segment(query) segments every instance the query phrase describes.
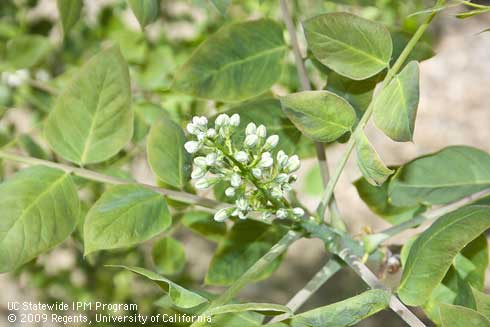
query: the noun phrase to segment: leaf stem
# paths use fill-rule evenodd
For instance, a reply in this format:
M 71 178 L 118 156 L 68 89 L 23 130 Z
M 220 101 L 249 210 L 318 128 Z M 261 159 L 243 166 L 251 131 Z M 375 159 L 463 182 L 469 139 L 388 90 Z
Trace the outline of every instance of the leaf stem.
M 214 211 L 225 206 L 223 203 L 189 193 L 172 190 L 134 181 L 111 176 L 88 170 L 54 162 L 31 157 L 23 156 L 9 152 L 1 151 L 0 149 L 0 158 L 15 161 L 29 165 L 41 165 L 61 170 L 80 177 L 98 182 L 113 184 L 137 184 L 141 186 L 166 196 L 175 200 L 207 208 L 212 208 Z
M 290 230 L 264 255 L 258 260 L 237 280 L 223 293 L 218 298 L 211 302 L 210 306 L 201 314 L 205 314 L 209 310 L 224 305 L 231 301 L 241 290 L 244 287 L 249 283 L 256 279 L 272 262 L 286 251 L 290 245 L 303 236 L 303 233 Z M 193 327 L 202 326 L 202 324 L 196 321 L 190 326 Z
M 289 33 L 297 70 L 302 90 L 311 90 L 312 88 L 307 73 L 303 58 L 301 53 L 297 36 L 293 20 L 287 4 L 287 0 L 280 0 L 280 5 L 283 19 Z M 328 184 L 330 176 L 326 152 L 324 146 L 321 142 L 315 142 L 315 149 L 322 179 L 324 186 Z M 331 224 L 345 231 L 346 227 L 342 220 L 334 195 L 333 194 L 330 203 Z
M 380 289 L 389 290 L 363 262 L 355 255 L 351 253 L 350 249 L 346 248 L 338 253 L 339 257 L 351 267 L 361 278 L 367 285 L 374 289 Z M 390 308 L 407 323 L 410 327 L 426 327 L 426 325 L 405 306 L 396 296 L 392 295 L 390 302 Z
M 313 277 L 307 284 L 290 299 L 286 305 L 292 312 L 296 312 L 317 290 L 321 287 L 335 274 L 342 268 L 342 264 L 337 257 L 331 257 L 327 262 Z M 274 317 L 269 323 L 273 323 L 281 321 L 288 318 L 290 316 L 287 314 Z
M 355 130 L 352 134 L 346 146 L 346 149 L 342 156 L 338 165 L 335 170 L 333 175 L 326 187 L 325 191 L 317 208 L 317 214 L 321 217 L 323 217 L 330 201 L 332 198 L 334 189 L 347 162 L 354 148 L 355 144 L 356 135 L 362 132 L 372 114 L 374 107 L 373 105 L 377 96 L 376 94 L 371 101 Z M 434 10 L 418 28 L 403 50 L 393 66 L 389 69 L 385 78 L 377 94 L 385 87 L 386 87 L 393 78 L 399 71 L 418 42 L 429 26 L 433 19 L 438 12 Z M 444 4 L 445 0 L 438 0 L 434 7 L 437 8 Z

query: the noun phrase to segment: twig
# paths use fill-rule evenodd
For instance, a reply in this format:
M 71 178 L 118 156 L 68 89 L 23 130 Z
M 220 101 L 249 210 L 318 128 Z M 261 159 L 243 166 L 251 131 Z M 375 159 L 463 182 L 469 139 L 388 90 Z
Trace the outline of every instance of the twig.
M 372 114 L 374 108 L 373 103 L 377 96 L 375 95 L 371 101 L 357 126 L 351 136 L 346 146 L 346 149 L 341 158 L 339 163 L 334 172 L 325 190 L 320 203 L 317 208 L 317 212 L 319 216 L 323 217 L 333 195 L 334 189 L 347 162 L 354 148 L 355 144 L 356 135 L 362 132 Z M 380 90 L 387 86 L 388 84 L 399 71 L 418 42 L 438 12 L 434 10 L 426 19 L 423 24 L 420 25 L 396 61 L 392 68 L 390 68 L 381 86 Z M 445 0 L 438 0 L 434 8 L 437 8 L 444 4 Z
M 283 19 L 289 33 L 297 70 L 302 90 L 311 90 L 312 88 L 307 73 L 303 58 L 300 49 L 295 27 L 287 4 L 287 0 L 280 0 L 280 5 Z M 324 186 L 328 184 L 330 177 L 326 153 L 324 146 L 321 142 L 315 142 L 316 153 L 322 179 Z M 333 195 L 330 204 L 329 202 L 332 224 L 343 230 L 347 230 L 343 222 L 334 196 Z
M 355 255 L 350 252 L 350 249 L 343 249 L 338 253 L 339 257 L 351 267 L 361 278 L 367 285 L 374 289 L 380 289 L 389 290 L 363 262 Z M 414 327 L 426 327 L 426 325 L 405 306 L 396 296 L 392 295 L 389 306 L 392 310 L 406 322 L 409 326 Z
M 341 269 L 342 265 L 337 258 L 333 257 L 323 266 L 305 286 L 292 297 L 286 305 L 292 312 L 296 312 L 318 289 L 322 286 L 336 273 Z M 281 321 L 288 318 L 290 316 L 287 314 L 283 314 L 275 317 L 268 323 L 273 323 Z
M 8 152 L 0 151 L 0 158 L 19 162 L 30 165 L 41 165 L 61 170 L 75 175 L 80 177 L 99 182 L 111 184 L 136 184 L 166 196 L 175 200 L 207 208 L 211 208 L 213 212 L 226 206 L 226 204 L 189 193 L 172 190 L 159 187 L 126 179 L 110 176 L 86 169 L 74 167 L 67 165 L 31 157 L 23 156 Z
M 255 280 L 272 262 L 286 251 L 290 245 L 302 237 L 302 233 L 291 230 L 283 236 L 281 240 L 277 243 L 264 255 L 257 261 L 237 280 L 223 293 L 206 308 L 202 314 L 206 314 L 207 310 L 221 306 L 231 301 L 240 291 L 244 287 L 249 283 Z M 191 326 L 192 327 L 202 326 L 204 324 L 196 320 Z
M 38 80 L 32 79 L 27 79 L 26 82 L 31 86 L 41 90 L 50 94 L 56 96 L 60 93 L 59 92 L 57 89 L 50 86 L 45 83 Z

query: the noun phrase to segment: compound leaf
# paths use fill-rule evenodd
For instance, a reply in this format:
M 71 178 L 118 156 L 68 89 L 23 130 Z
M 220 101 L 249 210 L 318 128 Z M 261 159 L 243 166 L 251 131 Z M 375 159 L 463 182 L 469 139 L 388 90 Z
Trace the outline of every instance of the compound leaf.
M 389 31 L 381 24 L 347 13 L 329 13 L 316 16 L 307 20 L 303 23 L 308 44 L 313 54 L 320 62 L 336 72 L 342 75 L 355 80 L 360 80 L 368 78 L 378 73 L 387 67 L 391 57 L 393 47 Z
M 362 131 L 356 135 L 356 144 L 357 162 L 360 169 L 364 177 L 370 184 L 375 185 L 379 185 L 383 184 L 386 180 L 394 171 L 386 167 L 373 147 L 363 132 Z
M 182 188 L 189 178 L 191 166 L 191 155 L 185 151 L 184 145 L 186 140 L 182 128 L 168 118 L 160 120 L 151 127 L 147 142 L 147 150 L 148 162 L 152 170 L 158 177 L 162 181 L 176 187 Z
M 49 143 L 57 154 L 68 160 L 81 165 L 100 162 L 108 159 L 119 152 L 132 137 L 133 127 L 133 113 L 130 105 L 131 94 L 128 67 L 117 47 L 110 47 L 96 55 L 85 64 L 64 90 L 58 98 L 54 110 L 49 114 L 45 128 L 45 135 Z
M 173 87 L 177 91 L 203 98 L 225 101 L 240 101 L 261 94 L 270 88 L 280 76 L 282 71 L 282 59 L 286 51 L 281 28 L 276 22 L 268 19 L 262 19 L 240 23 L 232 24 L 222 28 L 200 45 L 191 57 L 177 72 Z
M 61 20 L 61 22 L 64 34 L 66 36 L 79 19 L 81 14 L 83 4 L 83 0 L 57 0 L 57 4 L 58 10 Z
M 40 166 L 36 166 L 22 170 L 0 185 L 0 245 L 0 272 L 11 271 L 64 241 L 74 230 L 77 224 L 79 215 L 79 201 L 77 191 L 70 175 L 59 170 Z
M 293 123 L 303 134 L 312 139 L 319 142 L 333 142 L 344 134 L 350 131 L 356 120 L 356 113 L 350 104 L 345 100 L 332 92 L 326 91 L 304 91 L 287 95 L 280 99 L 284 111 L 288 117 Z
M 380 93 L 376 98 L 374 105 L 374 120 L 377 126 L 388 136 L 395 141 L 403 142 L 412 140 L 413 136 L 416 116 L 419 100 L 419 68 L 417 62 L 412 61 L 397 75 L 393 79 Z
M 474 205 L 459 209 L 441 217 L 429 228 L 418 237 L 411 247 L 407 258 L 398 292 L 401 299 L 408 305 L 421 305 L 428 299 L 434 289 L 443 279 L 452 264 L 455 257 L 464 247 L 490 227 L 490 206 L 484 206 Z
M 290 326 L 295 327 L 339 327 L 352 326 L 364 319 L 388 307 L 391 295 L 389 292 L 382 290 L 371 290 L 345 300 L 335 303 L 306 312 L 292 317 Z
M 166 237 L 157 241 L 153 246 L 152 251 L 152 255 L 154 263 L 158 272 L 167 275 L 171 275 L 179 273 L 184 267 L 186 261 L 184 248 L 180 242 L 171 237 Z
M 466 146 L 450 146 L 436 153 L 417 158 L 401 167 L 390 181 L 389 194 L 393 204 L 399 206 L 413 206 L 421 203 L 434 204 L 445 204 L 490 187 L 490 155 L 482 150 Z
M 441 304 L 440 307 L 440 314 L 442 323 L 442 327 L 467 327 L 471 326 L 480 327 L 490 327 L 490 321 L 483 315 L 471 309 L 461 306 L 455 305 Z
M 160 8 L 159 7 L 159 0 L 128 0 L 128 3 L 133 13 L 139 22 L 142 29 L 155 20 L 158 16 Z
M 185 288 L 175 283 L 170 280 L 151 271 L 143 268 L 137 267 L 130 267 L 119 265 L 112 265 L 107 267 L 122 268 L 128 270 L 147 278 L 153 281 L 169 294 L 170 298 L 174 304 L 178 307 L 183 308 L 192 308 L 204 303 L 208 302 L 208 300 L 200 295 Z
M 85 255 L 99 250 L 110 249 L 133 246 L 149 239 L 157 235 L 167 229 L 171 223 L 171 217 L 165 200 L 162 195 L 137 185 L 122 185 L 114 186 L 104 193 L 88 212 L 85 220 L 84 229 Z

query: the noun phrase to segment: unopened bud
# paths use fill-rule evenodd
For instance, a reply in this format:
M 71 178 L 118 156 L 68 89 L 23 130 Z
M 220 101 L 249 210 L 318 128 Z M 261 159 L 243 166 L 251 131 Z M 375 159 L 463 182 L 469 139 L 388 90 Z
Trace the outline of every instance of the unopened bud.
M 248 124 L 245 131 L 246 135 L 251 135 L 256 134 L 257 128 L 255 124 L 251 122 L 251 123 Z
M 231 186 L 235 187 L 235 188 L 240 186 L 242 184 L 242 180 L 239 174 L 233 174 L 230 179 L 230 182 Z
M 196 141 L 189 141 L 185 143 L 184 146 L 187 152 L 191 154 L 196 153 L 200 148 L 200 144 Z
M 255 134 L 249 134 L 251 135 L 247 135 L 244 142 L 245 146 L 251 148 L 257 145 L 258 141 L 258 136 Z
M 234 154 L 234 158 L 239 162 L 242 163 L 247 163 L 248 161 L 248 154 L 246 152 L 242 151 L 239 151 Z
M 240 122 L 240 116 L 237 114 L 233 114 L 230 119 L 230 125 L 235 126 L 235 127 L 239 126 Z
M 267 134 L 266 129 L 267 128 L 263 125 L 260 125 L 257 129 L 256 134 L 261 138 L 265 138 Z
M 218 210 L 214 216 L 214 220 L 220 222 L 222 222 L 226 220 L 229 216 L 229 210 L 227 209 L 220 209 L 219 212 Z

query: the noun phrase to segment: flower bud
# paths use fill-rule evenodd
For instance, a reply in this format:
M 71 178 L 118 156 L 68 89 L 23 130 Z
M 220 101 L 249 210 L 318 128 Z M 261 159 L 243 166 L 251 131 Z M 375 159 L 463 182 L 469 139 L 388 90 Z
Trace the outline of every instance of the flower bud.
M 198 126 L 199 124 L 200 126 L 200 118 L 198 116 L 194 116 L 192 119 L 192 122 L 193 124 Z
M 247 135 L 244 142 L 245 146 L 251 148 L 257 145 L 258 141 L 258 136 L 255 134 L 249 134 L 251 135 Z
M 225 195 L 228 197 L 234 197 L 236 193 L 236 192 L 235 188 L 231 187 L 228 187 L 225 191 Z
M 216 118 L 215 122 L 215 126 L 218 127 L 224 126 L 228 126 L 230 122 L 230 119 L 228 115 L 224 114 L 221 114 Z
M 191 134 L 197 134 L 199 132 L 199 128 L 197 127 L 198 126 L 192 123 L 188 123 L 186 126 L 187 131 Z
M 263 125 L 260 125 L 257 129 L 256 133 L 258 137 L 263 138 L 265 138 L 267 134 L 266 129 L 267 128 Z
M 258 166 L 262 168 L 268 168 L 272 166 L 273 164 L 273 159 L 270 154 L 269 152 L 264 152 L 261 156 L 261 160 L 259 161 Z
M 206 170 L 201 168 L 202 167 L 195 167 L 192 172 L 191 174 L 191 178 L 194 179 L 198 179 L 204 177 L 205 173 L 206 175 Z
M 231 176 L 230 181 L 231 186 L 235 187 L 235 188 L 239 187 L 242 183 L 242 181 L 241 176 L 235 173 Z
M 193 159 L 195 165 L 201 168 L 205 168 L 207 165 L 206 158 L 202 156 L 198 156 L 200 157 L 195 157 L 194 160 Z
M 253 176 L 259 179 L 262 177 L 262 169 L 258 168 L 252 168 L 252 172 Z
M 247 153 L 243 151 L 239 151 L 234 154 L 234 158 L 239 162 L 242 163 L 247 163 L 249 158 Z
M 211 166 L 215 164 L 217 159 L 218 155 L 216 152 L 212 152 L 212 153 L 207 154 L 205 158 L 205 162 L 207 166 Z
M 280 219 L 284 219 L 288 217 L 288 214 L 286 209 L 281 208 L 276 211 L 276 217 Z
M 206 135 L 206 133 L 204 132 L 198 132 L 197 137 L 198 141 L 203 141 L 205 139 Z
M 279 150 L 277 154 L 277 161 L 280 167 L 283 168 L 286 166 L 288 160 L 288 156 L 285 154 L 283 150 Z
M 255 124 L 251 122 L 251 123 L 248 124 L 245 131 L 246 135 L 251 135 L 256 134 L 257 128 Z
M 283 195 L 283 193 L 280 187 L 276 186 L 271 189 L 271 195 L 275 198 L 281 198 Z
M 293 215 L 297 217 L 301 217 L 304 216 L 305 212 L 302 208 L 298 207 L 292 209 Z
M 298 156 L 296 155 L 294 155 L 289 158 L 286 166 L 285 169 L 286 172 L 290 173 L 294 172 L 298 170 L 300 166 L 300 161 Z
M 195 186 L 197 189 L 205 189 L 211 186 L 211 184 L 209 180 L 205 178 L 203 178 L 196 181 Z
M 206 136 L 209 138 L 213 139 L 216 135 L 216 130 L 212 128 L 208 129 L 206 132 Z
M 277 135 L 270 135 L 266 140 L 265 144 L 265 148 L 268 150 L 275 148 L 277 145 L 279 140 L 279 136 Z
M 230 125 L 234 126 L 235 127 L 239 126 L 240 122 L 240 116 L 236 113 L 232 115 L 230 119 Z
M 200 146 L 199 142 L 195 141 L 189 141 L 185 143 L 184 146 L 187 152 L 191 154 L 195 153 L 200 150 Z
M 246 197 L 241 197 L 235 201 L 235 204 L 238 210 L 243 211 L 244 211 L 248 210 L 249 204 L 248 206 L 248 201 L 244 198 Z
M 277 183 L 282 184 L 286 182 L 287 180 L 288 182 L 289 177 L 288 175 L 284 173 L 279 173 L 281 174 L 278 174 L 274 180 Z
M 222 222 L 229 218 L 229 209 L 221 209 L 215 213 L 214 218 L 215 221 Z
M 200 117 L 199 118 L 199 125 L 204 126 L 202 127 L 206 127 L 208 122 L 207 118 L 203 116 L 202 116 Z

